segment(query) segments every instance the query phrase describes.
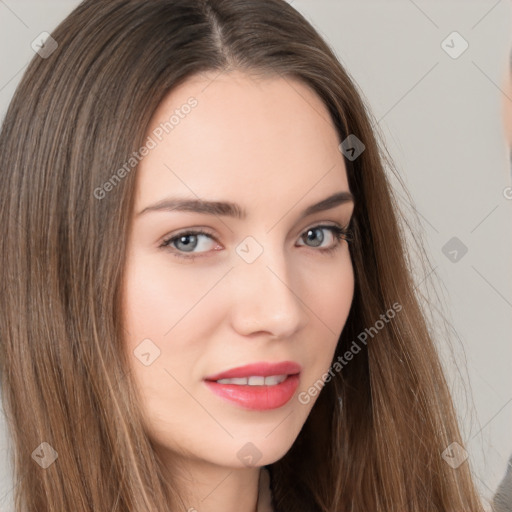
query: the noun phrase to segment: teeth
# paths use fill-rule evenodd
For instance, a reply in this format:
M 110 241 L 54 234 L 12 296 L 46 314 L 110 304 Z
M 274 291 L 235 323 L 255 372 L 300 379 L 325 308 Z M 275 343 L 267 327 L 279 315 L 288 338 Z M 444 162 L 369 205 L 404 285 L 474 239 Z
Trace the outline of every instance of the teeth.
M 262 385 L 271 386 L 276 385 L 284 381 L 287 377 L 287 375 L 278 375 L 274 376 L 269 376 L 265 377 L 261 376 L 252 376 L 244 378 L 237 378 L 221 379 L 217 381 L 217 383 L 224 384 L 247 385 L 256 386 L 264 386 Z

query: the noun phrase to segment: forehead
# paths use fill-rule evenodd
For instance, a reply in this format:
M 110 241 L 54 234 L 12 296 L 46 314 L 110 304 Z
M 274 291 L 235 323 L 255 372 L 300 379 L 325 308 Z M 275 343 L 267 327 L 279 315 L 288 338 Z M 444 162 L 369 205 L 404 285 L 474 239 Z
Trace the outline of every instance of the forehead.
M 156 145 L 141 162 L 138 171 L 138 202 L 157 199 L 169 192 L 208 198 L 216 198 L 245 197 L 248 204 L 257 204 L 276 195 L 298 200 L 311 191 L 312 197 L 318 197 L 333 189 L 349 190 L 343 157 L 338 147 L 340 141 L 327 108 L 319 97 L 304 83 L 289 77 L 275 77 L 255 78 L 240 72 L 222 73 L 217 72 L 193 76 L 169 93 L 160 104 L 152 119 L 148 133 Z

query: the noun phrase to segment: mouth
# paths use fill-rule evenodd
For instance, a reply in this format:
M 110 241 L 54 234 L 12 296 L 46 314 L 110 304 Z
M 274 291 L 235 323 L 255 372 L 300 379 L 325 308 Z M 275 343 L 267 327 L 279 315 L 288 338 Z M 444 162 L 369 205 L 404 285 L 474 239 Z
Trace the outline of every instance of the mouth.
M 209 390 L 222 399 L 244 409 L 262 411 L 276 409 L 282 407 L 291 400 L 299 384 L 300 378 L 300 373 L 289 375 L 285 374 L 264 376 L 258 375 L 234 378 L 225 378 L 217 380 L 203 380 Z
M 300 379 L 301 365 L 292 361 L 283 361 L 278 363 L 258 362 L 238 367 L 204 378 L 204 382 L 208 389 L 223 400 L 245 409 L 261 411 L 275 409 L 283 406 L 290 401 L 297 389 Z

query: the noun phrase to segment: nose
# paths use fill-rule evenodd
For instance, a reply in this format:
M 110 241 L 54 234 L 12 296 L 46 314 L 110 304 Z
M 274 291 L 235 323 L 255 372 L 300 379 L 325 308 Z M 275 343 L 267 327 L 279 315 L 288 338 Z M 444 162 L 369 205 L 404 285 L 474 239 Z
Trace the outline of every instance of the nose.
M 240 335 L 246 336 L 259 334 L 281 339 L 289 338 L 304 327 L 309 321 L 308 313 L 309 309 L 302 296 L 306 283 L 301 283 L 301 276 L 293 271 L 282 251 L 265 248 L 262 254 L 252 263 L 248 263 L 241 258 L 229 276 L 230 310 L 230 315 L 232 326 Z

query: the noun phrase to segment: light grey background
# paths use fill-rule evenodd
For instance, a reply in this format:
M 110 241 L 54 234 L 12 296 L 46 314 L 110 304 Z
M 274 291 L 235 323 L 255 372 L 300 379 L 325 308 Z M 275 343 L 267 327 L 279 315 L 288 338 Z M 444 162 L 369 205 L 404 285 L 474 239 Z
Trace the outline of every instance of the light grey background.
M 501 114 L 502 101 L 512 101 L 512 96 L 504 87 L 511 42 L 511 5 L 505 0 L 442 0 L 349 1 L 341 0 L 292 0 L 291 4 L 304 14 L 325 37 L 362 90 L 385 138 L 392 157 L 413 198 L 413 205 L 420 218 L 433 269 L 429 279 L 436 279 L 445 290 L 443 300 L 436 305 L 452 322 L 459 342 L 451 353 L 440 334 L 438 342 L 455 400 L 471 465 L 483 498 L 489 501 L 505 471 L 507 460 L 512 451 L 512 240 L 512 199 L 506 199 L 503 192 L 510 184 L 510 167 Z M 74 1 L 40 1 L 0 0 L 0 115 L 2 120 L 15 88 L 34 53 L 30 44 L 43 31 L 50 32 L 80 2 Z M 0 427 L 0 511 L 11 511 L 12 483 L 8 463 L 9 440 L 2 423 Z M 470 46 L 455 60 L 440 45 L 453 30 L 459 32 Z M 457 237 L 469 250 L 457 263 L 448 260 L 441 249 L 453 237 Z M 423 286 L 425 275 L 417 274 L 418 286 Z M 468 403 L 464 389 L 470 394 Z

